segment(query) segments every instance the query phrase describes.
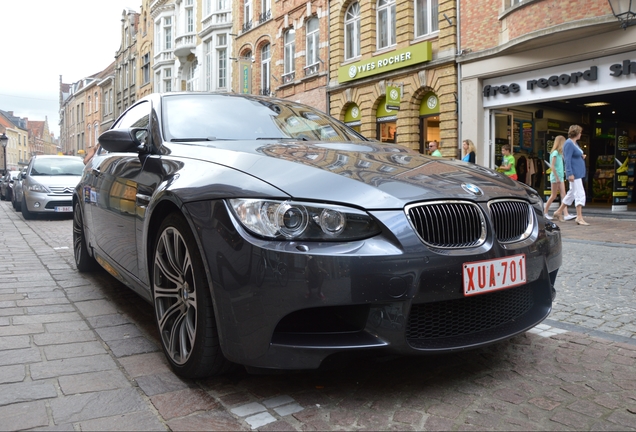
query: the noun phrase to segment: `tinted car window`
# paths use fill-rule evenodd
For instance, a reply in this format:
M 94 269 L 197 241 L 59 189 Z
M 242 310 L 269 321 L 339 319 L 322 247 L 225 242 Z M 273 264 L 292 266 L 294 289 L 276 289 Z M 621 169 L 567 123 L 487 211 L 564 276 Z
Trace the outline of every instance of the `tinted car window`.
M 330 141 L 359 141 L 364 139 L 342 124 L 332 120 L 318 110 L 310 111 L 308 107 L 286 102 L 233 97 L 228 95 L 176 95 L 164 98 L 163 112 L 164 124 L 164 133 L 169 141 L 202 140 L 243 140 L 287 138 Z
M 81 175 L 84 168 L 84 165 L 80 159 L 74 158 L 64 158 L 38 158 L 33 163 L 30 174 L 32 176 L 53 176 L 72 175 L 76 176 Z

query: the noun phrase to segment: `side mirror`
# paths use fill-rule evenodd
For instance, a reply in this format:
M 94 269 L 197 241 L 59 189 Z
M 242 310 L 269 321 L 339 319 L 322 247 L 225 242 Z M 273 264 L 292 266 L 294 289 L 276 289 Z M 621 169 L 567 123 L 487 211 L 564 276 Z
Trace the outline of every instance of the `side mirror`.
M 101 134 L 98 139 L 100 145 L 106 150 L 110 152 L 133 152 L 138 153 L 144 149 L 145 138 L 148 134 L 148 131 L 144 128 L 131 128 L 129 129 L 114 129 L 108 130 Z

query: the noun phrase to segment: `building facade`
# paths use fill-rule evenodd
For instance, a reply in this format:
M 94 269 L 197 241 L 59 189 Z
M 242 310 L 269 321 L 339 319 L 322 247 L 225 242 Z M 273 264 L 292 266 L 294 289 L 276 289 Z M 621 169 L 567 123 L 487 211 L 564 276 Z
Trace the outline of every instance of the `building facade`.
M 143 0 L 141 6 L 136 43 L 137 44 L 138 61 L 136 83 L 137 83 L 136 98 L 138 100 L 153 92 L 153 83 L 154 75 L 152 70 L 153 58 L 153 50 L 154 24 L 152 19 L 150 5 L 152 0 Z
M 26 165 L 31 155 L 53 155 L 58 153 L 57 142 L 52 137 L 50 132 L 47 118 L 43 121 L 36 121 L 28 120 L 27 123 L 29 146 L 29 155 L 23 159 L 20 160 L 20 165 Z
M 0 149 L 3 158 L 6 152 L 6 164 L 7 170 L 18 170 L 23 166 L 27 164 L 30 158 L 29 143 L 28 119 L 15 116 L 13 111 L 4 111 L 0 110 L 0 134 L 5 133 L 8 138 L 6 150 Z M 4 170 L 5 161 L 0 162 L 0 170 Z
M 80 155 L 84 153 L 86 149 L 87 125 L 86 116 L 87 96 L 85 89 L 91 85 L 96 79 L 96 74 L 82 79 L 72 84 L 66 84 L 61 82 L 62 78 L 60 75 L 60 150 L 63 154 L 72 155 Z
M 327 111 L 327 100 L 326 87 L 328 79 L 329 44 L 329 27 L 329 2 L 318 0 L 309 2 L 297 0 L 284 2 L 267 0 L 257 1 L 249 1 L 242 2 L 234 2 L 233 16 L 234 22 L 234 55 L 232 59 L 237 66 L 233 76 L 233 90 L 238 93 L 270 95 L 275 97 L 294 100 Z
M 329 52 L 330 76 L 328 91 L 330 114 L 355 128 L 366 137 L 393 144 L 399 144 L 425 153 L 427 141 L 437 141 L 444 157 L 455 157 L 459 156 L 457 101 L 457 75 L 455 59 L 457 51 L 457 10 L 455 1 L 435 0 L 410 1 L 406 0 L 380 0 L 368 2 L 343 0 L 330 2 Z
M 230 37 L 232 26 L 231 0 L 155 0 L 150 3 L 150 16 L 152 20 L 154 32 L 151 45 L 147 44 L 141 48 L 143 55 L 148 51 L 154 54 L 149 57 L 154 78 L 152 91 L 159 92 L 188 91 L 230 91 L 231 65 L 229 61 L 231 44 Z
M 99 75 L 99 80 L 96 84 L 99 98 L 99 132 L 95 135 L 98 137 L 100 133 L 110 128 L 115 119 L 114 97 L 115 87 L 114 82 L 115 62 L 113 62 L 103 71 Z M 93 144 L 98 143 L 95 140 Z
M 137 39 L 140 14 L 131 9 L 124 9 L 122 13 L 122 19 L 120 47 L 115 56 L 114 88 L 115 106 L 115 118 L 122 113 L 137 100 L 137 72 L 138 52 Z
M 461 137 L 473 139 L 478 145 L 477 163 L 491 167 L 495 166 L 500 158 L 501 144 L 512 144 L 521 180 L 549 195 L 550 182 L 546 178 L 548 156 L 555 136 L 566 135 L 570 125 L 577 124 L 584 129 L 579 143 L 586 154 L 588 201 L 603 203 L 624 209 L 627 201 L 633 199 L 633 176 L 619 176 L 617 160 L 626 165 L 628 147 L 636 145 L 636 117 L 630 104 L 636 94 L 636 27 L 621 27 L 607 0 L 580 0 L 574 8 L 569 3 L 556 0 L 484 0 L 477 4 L 468 0 L 460 0 L 461 43 L 458 64 L 460 76 Z

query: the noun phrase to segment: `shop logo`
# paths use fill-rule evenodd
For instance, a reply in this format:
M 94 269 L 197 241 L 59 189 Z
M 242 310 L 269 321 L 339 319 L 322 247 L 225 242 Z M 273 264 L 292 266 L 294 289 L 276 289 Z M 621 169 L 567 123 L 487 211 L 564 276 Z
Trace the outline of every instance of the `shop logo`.
M 392 89 L 390 92 L 390 98 L 393 100 L 398 100 L 399 98 L 399 94 L 397 90 L 396 89 Z
M 357 68 L 355 65 L 351 65 L 349 69 L 348 74 L 350 78 L 354 78 L 357 74 Z
M 356 119 L 358 118 L 360 113 L 358 108 L 357 107 L 353 107 L 351 110 L 351 114 L 352 118 Z
M 430 109 L 434 109 L 437 105 L 437 97 L 432 95 L 427 99 L 427 107 Z

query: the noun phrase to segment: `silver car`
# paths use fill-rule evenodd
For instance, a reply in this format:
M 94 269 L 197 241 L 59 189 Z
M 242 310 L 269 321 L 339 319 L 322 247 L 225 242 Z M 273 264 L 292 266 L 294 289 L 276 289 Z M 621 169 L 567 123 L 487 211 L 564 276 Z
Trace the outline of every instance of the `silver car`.
M 73 156 L 41 155 L 35 155 L 30 161 L 22 182 L 22 199 L 20 203 L 21 211 L 25 219 L 32 219 L 36 213 L 72 213 L 72 194 L 81 177 L 84 167 L 82 158 Z
M 22 193 L 22 181 L 25 176 L 28 167 L 23 167 L 20 171 L 16 179 L 13 184 L 13 188 L 11 198 L 13 208 L 17 211 L 21 211 Z
M 12 195 L 12 190 L 14 181 L 17 177 L 20 171 L 7 171 L 0 179 L 0 200 L 10 200 Z

